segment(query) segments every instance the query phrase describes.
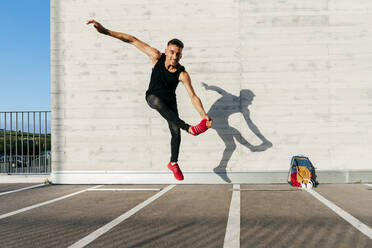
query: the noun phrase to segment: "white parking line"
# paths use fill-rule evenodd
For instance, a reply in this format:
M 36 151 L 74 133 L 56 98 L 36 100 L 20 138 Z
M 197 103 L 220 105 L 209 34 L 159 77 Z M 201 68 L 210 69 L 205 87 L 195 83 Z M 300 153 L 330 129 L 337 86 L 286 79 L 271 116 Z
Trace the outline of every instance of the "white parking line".
M 159 192 L 138 205 L 120 216 L 112 221 L 93 232 L 75 243 L 72 245 L 68 247 L 71 248 L 78 248 L 83 247 L 87 245 L 95 240 L 99 237 L 113 228 L 139 211 L 140 210 L 145 207 L 152 202 L 157 199 L 170 190 L 177 185 L 169 185 L 169 186 Z
M 318 193 L 311 189 L 307 189 L 307 190 L 310 194 L 321 202 L 332 210 L 341 217 L 352 225 L 361 232 L 367 236 L 371 239 L 372 239 L 372 229 L 368 226 L 361 222 L 357 219 L 345 211 L 343 210 L 333 203 L 326 199 Z
M 105 188 L 101 189 L 90 189 L 87 191 L 159 191 L 162 189 L 154 188 L 136 188 L 138 189 L 134 188 L 128 188 L 124 189 L 120 188 Z
M 225 235 L 224 244 L 223 248 L 239 248 L 240 246 L 240 185 L 238 184 L 234 184 L 233 186 L 233 190 L 230 207 L 229 214 L 226 231 Z
M 35 185 L 27 187 L 14 190 L 10 191 L 8 191 L 0 193 L 0 197 L 2 195 L 4 195 L 17 192 L 30 189 L 40 187 L 46 186 L 48 184 L 38 184 L 40 185 Z
M 68 198 L 76 195 L 87 191 L 90 189 L 87 189 L 80 191 L 67 195 L 51 200 L 43 202 L 38 204 L 32 205 L 28 207 L 23 208 L 12 212 L 0 215 L 0 220 L 17 214 L 33 209 L 39 207 L 52 203 Z M 97 188 L 102 186 L 104 185 L 99 185 L 91 188 Z

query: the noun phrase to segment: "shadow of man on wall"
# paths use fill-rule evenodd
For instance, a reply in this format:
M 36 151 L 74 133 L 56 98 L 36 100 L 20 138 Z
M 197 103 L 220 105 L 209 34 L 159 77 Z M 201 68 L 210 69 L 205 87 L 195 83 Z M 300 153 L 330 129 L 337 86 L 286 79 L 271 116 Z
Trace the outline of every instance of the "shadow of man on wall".
M 209 116 L 213 119 L 213 124 L 212 129 L 215 129 L 217 133 L 221 138 L 225 145 L 223 155 L 219 164 L 213 171 L 224 180 L 229 183 L 231 182 L 226 173 L 226 167 L 232 155 L 236 148 L 235 140 L 253 152 L 262 152 L 273 146 L 272 143 L 264 137 L 257 127 L 252 121 L 250 117 L 250 112 L 247 106 L 251 105 L 254 97 L 254 93 L 247 89 L 240 90 L 240 96 L 236 96 L 231 94 L 217 86 L 212 86 L 202 82 L 203 87 L 207 90 L 211 90 L 220 94 L 221 96 L 211 107 L 207 114 Z M 228 119 L 233 113 L 242 113 L 247 125 L 251 130 L 262 142 L 260 145 L 253 145 L 246 140 L 238 130 L 230 125 Z

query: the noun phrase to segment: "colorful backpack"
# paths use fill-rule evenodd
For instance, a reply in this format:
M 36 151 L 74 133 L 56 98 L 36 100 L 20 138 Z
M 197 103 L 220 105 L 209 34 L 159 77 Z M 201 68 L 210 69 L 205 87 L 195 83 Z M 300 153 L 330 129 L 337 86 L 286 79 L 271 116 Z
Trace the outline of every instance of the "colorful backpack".
M 318 183 L 316 179 L 315 169 L 311 162 L 307 157 L 300 155 L 292 157 L 289 172 L 288 179 L 288 183 L 293 186 L 297 187 L 308 188 L 317 187 Z

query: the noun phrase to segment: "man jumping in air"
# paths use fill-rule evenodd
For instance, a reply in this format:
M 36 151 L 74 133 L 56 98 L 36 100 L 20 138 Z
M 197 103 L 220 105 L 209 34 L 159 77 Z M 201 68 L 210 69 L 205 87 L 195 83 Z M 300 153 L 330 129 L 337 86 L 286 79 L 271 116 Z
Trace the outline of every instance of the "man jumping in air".
M 104 27 L 99 23 L 94 20 L 89 20 L 86 24 L 93 24 L 98 32 L 121 40 L 131 44 L 150 57 L 154 66 L 152 72 L 149 87 L 146 93 L 146 100 L 149 106 L 159 112 L 163 118 L 167 120 L 171 134 L 171 158 L 168 167 L 173 173 L 177 180 L 184 180 L 182 172 L 177 164 L 181 139 L 180 128 L 195 136 L 204 132 L 212 126 L 212 120 L 206 113 L 200 99 L 195 93 L 191 84 L 191 80 L 189 75 L 183 66 L 179 64 L 182 55 L 183 43 L 177 39 L 173 39 L 168 42 L 167 47 L 163 53 L 131 35 L 123 33 L 112 31 Z M 194 107 L 203 119 L 197 126 L 191 126 L 187 124 L 179 118 L 175 90 L 180 80 L 184 84 Z

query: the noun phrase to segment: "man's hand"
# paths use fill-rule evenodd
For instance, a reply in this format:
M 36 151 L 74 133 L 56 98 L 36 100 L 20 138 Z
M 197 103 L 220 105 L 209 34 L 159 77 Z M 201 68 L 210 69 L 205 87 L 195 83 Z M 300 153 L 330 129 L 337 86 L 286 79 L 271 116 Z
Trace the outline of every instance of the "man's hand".
M 209 128 L 211 128 L 213 123 L 213 121 L 209 116 L 205 115 L 203 118 L 203 119 L 207 119 L 206 126 Z
M 86 25 L 87 24 L 88 25 L 93 23 L 94 26 L 98 32 L 104 34 L 108 35 L 109 34 L 109 30 L 105 28 L 98 22 L 92 19 L 92 20 L 87 21 Z
M 211 118 L 209 116 L 205 115 L 204 114 L 203 119 L 208 119 L 206 120 L 211 121 Z

